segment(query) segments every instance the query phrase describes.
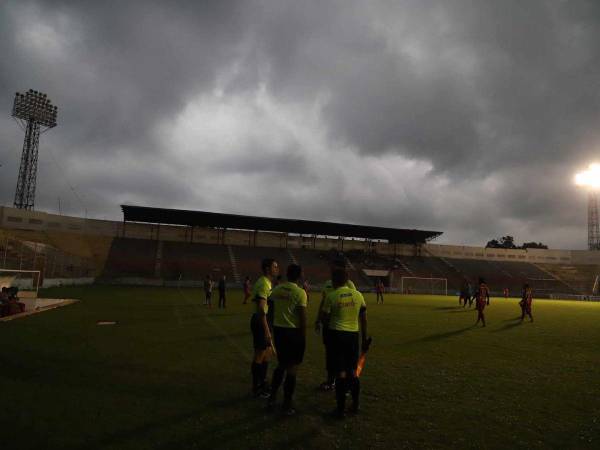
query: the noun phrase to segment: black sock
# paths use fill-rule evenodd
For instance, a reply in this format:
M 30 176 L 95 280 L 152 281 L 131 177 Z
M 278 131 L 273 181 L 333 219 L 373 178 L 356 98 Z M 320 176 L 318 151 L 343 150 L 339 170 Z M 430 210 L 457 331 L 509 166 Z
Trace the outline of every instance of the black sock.
M 337 406 L 338 412 L 344 412 L 345 407 L 346 389 L 346 378 L 336 378 L 336 394 Z
M 255 390 L 259 387 L 260 381 L 260 373 L 261 365 L 253 361 L 251 365 L 252 383 L 253 390 Z
M 285 379 L 284 388 L 284 402 L 287 407 L 291 406 L 291 403 L 296 384 L 296 375 L 291 375 L 288 373 Z
M 359 403 L 360 386 L 360 382 L 359 378 L 355 377 L 354 377 L 349 380 L 350 382 L 350 391 L 352 396 L 353 402 L 353 407 L 357 408 Z
M 261 366 L 260 376 L 260 381 L 261 385 L 265 385 L 267 381 L 268 366 L 269 364 L 267 361 L 263 362 Z
M 284 369 L 278 366 L 274 371 L 272 376 L 271 385 L 271 395 L 273 400 L 275 400 L 277 392 L 279 388 L 283 381 L 285 371 L 284 370 Z

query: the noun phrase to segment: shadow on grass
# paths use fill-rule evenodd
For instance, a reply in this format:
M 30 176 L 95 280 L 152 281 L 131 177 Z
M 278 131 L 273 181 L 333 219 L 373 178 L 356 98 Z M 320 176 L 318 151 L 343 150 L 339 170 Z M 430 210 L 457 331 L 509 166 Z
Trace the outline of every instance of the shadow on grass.
M 456 310 L 460 308 L 462 308 L 462 306 L 448 306 L 444 307 L 439 307 L 431 308 L 434 310 Z
M 302 432 L 294 437 L 287 433 L 277 429 L 270 433 L 282 435 L 284 439 L 274 444 L 270 438 L 265 439 L 265 434 L 289 420 L 297 420 L 297 418 L 288 418 L 276 413 L 265 416 L 252 416 L 238 420 L 218 424 L 208 428 L 201 429 L 195 434 L 171 441 L 155 447 L 159 449 L 190 448 L 232 448 L 232 440 L 242 440 L 248 448 L 311 448 L 311 441 L 321 432 L 317 427 L 313 427 L 307 432 Z
M 473 312 L 477 311 L 475 309 L 471 309 L 462 308 L 459 310 L 457 309 L 449 311 L 447 312 L 451 313 L 460 313 Z
M 250 331 L 244 331 L 242 332 L 227 333 L 220 335 L 213 335 L 197 337 L 193 337 L 193 341 L 221 341 L 227 337 L 230 338 L 238 338 L 252 335 Z
M 156 448 L 187 448 L 191 446 L 201 446 L 198 448 L 213 448 L 221 446 L 235 438 L 239 438 L 245 434 L 254 434 L 256 429 L 263 431 L 277 424 L 278 420 L 258 414 L 252 413 L 235 419 L 216 423 L 200 422 L 196 432 L 190 435 L 158 445 Z M 79 449 L 101 449 L 111 446 L 119 446 L 129 442 L 134 442 L 144 439 L 158 431 L 180 426 L 184 422 L 206 416 L 206 409 L 199 409 L 167 417 L 164 417 L 154 421 L 149 421 L 139 426 L 110 433 L 94 441 L 87 443 Z
M 219 448 L 228 442 L 245 434 L 255 435 L 257 430 L 264 431 L 287 419 L 279 414 L 267 414 L 262 411 L 263 402 L 258 402 L 248 394 L 209 402 L 204 404 L 200 408 L 167 417 L 162 417 L 143 423 L 138 426 L 109 433 L 78 448 L 82 449 L 102 449 L 108 446 L 121 445 L 129 441 L 143 440 L 147 436 L 160 430 L 179 426 L 187 421 L 205 418 L 207 413 L 230 409 L 236 410 L 241 407 L 248 411 L 244 415 L 228 421 L 215 423 L 208 421 L 199 422 L 193 432 L 181 438 L 161 444 L 157 448 L 182 448 L 202 444 L 202 448 L 208 447 Z M 258 407 L 261 412 L 256 412 Z
M 523 323 L 520 321 L 520 317 L 519 316 L 518 321 L 514 321 L 517 319 L 509 319 L 508 322 L 512 322 L 505 325 L 501 328 L 492 331 L 495 332 L 499 332 L 506 331 L 519 326 Z
M 405 342 L 406 344 L 417 343 L 430 342 L 434 342 L 457 336 L 467 331 L 474 329 L 476 325 L 470 325 L 470 326 L 455 330 L 447 332 L 441 333 L 437 333 L 430 335 L 417 339 Z

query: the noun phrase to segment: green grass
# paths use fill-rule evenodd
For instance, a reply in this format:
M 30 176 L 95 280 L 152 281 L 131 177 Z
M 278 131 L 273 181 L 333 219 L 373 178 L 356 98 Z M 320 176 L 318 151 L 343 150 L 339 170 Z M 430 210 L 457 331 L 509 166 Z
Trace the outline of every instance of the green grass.
M 406 297 L 387 295 L 385 306 L 375 305 L 373 296 L 368 294 L 370 334 L 375 338 L 362 380 L 362 410 L 360 416 L 339 422 L 326 417 L 335 406 L 333 394 L 315 391 L 324 376 L 323 350 L 318 336 L 309 330 L 305 361 L 299 372 L 296 402 L 299 414 L 291 419 L 265 413 L 263 402 L 249 397 L 249 359 L 252 351 L 249 330 L 250 305 L 241 305 L 241 293 L 231 293 L 227 311 L 203 309 L 200 291 L 188 289 L 181 294 L 175 289 L 94 286 L 46 290 L 44 296 L 82 299 L 78 304 L 0 324 L 0 449 L 35 448 L 86 449 L 247 448 L 575 448 L 600 447 L 600 304 L 536 300 L 534 307 L 535 323 L 519 323 L 517 300 L 494 299 L 486 312 L 489 323 L 485 329 L 472 327 L 477 314 L 458 307 L 455 297 Z M 309 313 L 312 324 L 318 305 L 314 294 Z M 117 320 L 117 326 L 96 326 L 98 320 Z

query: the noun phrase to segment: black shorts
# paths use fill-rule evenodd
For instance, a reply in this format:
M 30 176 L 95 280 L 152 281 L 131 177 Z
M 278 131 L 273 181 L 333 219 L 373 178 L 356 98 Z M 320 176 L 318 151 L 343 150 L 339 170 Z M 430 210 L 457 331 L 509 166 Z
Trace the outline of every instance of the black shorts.
M 274 333 L 275 347 L 279 364 L 284 366 L 293 365 L 298 365 L 302 363 L 305 351 L 305 338 L 300 330 L 296 328 L 274 327 Z
M 340 331 L 336 330 L 329 330 L 329 351 L 332 355 L 332 367 L 335 372 L 354 372 L 357 366 L 359 355 L 359 333 L 357 332 Z
M 255 350 L 265 350 L 268 348 L 267 341 L 264 329 L 261 318 L 258 313 L 254 313 L 251 318 L 250 327 L 252 332 L 253 338 L 253 346 Z
M 329 342 L 330 331 L 328 327 L 327 329 L 327 326 L 323 324 L 321 324 L 322 328 L 322 339 L 323 343 L 327 348 L 327 346 Z

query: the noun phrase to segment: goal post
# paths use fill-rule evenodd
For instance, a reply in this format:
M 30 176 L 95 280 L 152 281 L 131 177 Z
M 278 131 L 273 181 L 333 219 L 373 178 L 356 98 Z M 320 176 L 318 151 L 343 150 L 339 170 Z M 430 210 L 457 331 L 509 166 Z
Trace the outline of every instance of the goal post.
M 40 285 L 41 275 L 41 271 L 37 270 L 24 270 L 6 269 L 0 268 L 0 288 L 18 288 L 18 296 L 24 298 L 37 298 Z
M 447 278 L 421 277 L 401 277 L 401 294 L 417 294 L 440 295 L 447 295 Z

